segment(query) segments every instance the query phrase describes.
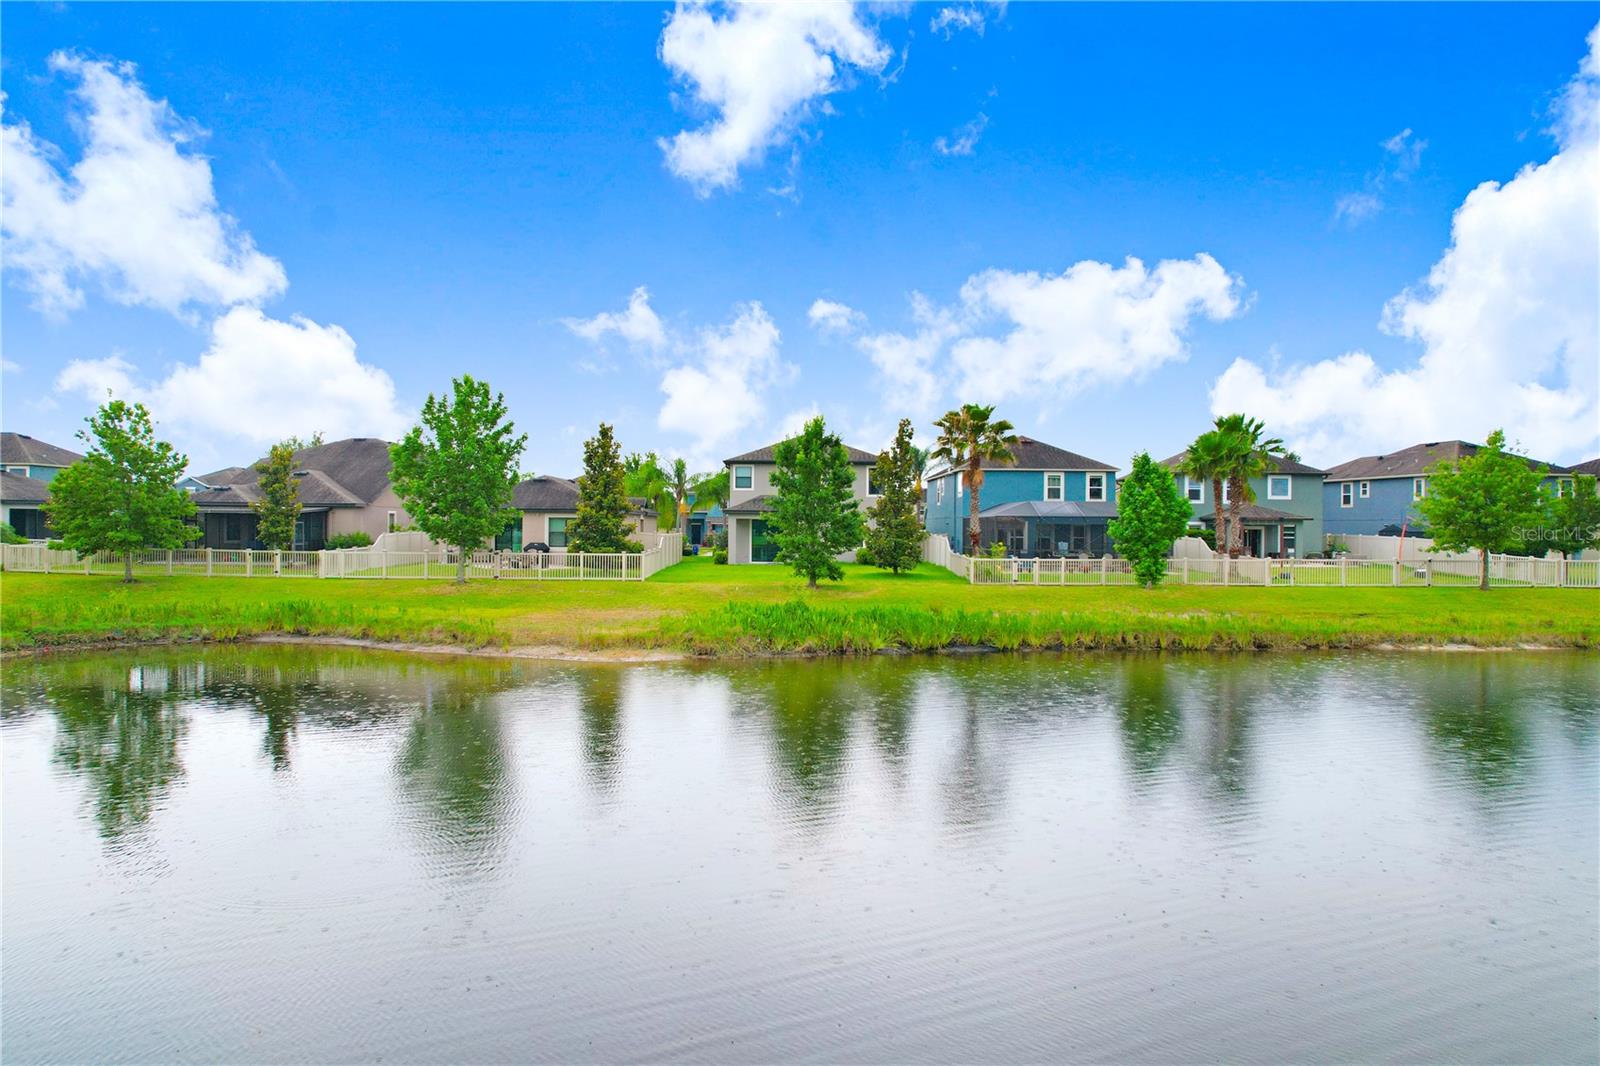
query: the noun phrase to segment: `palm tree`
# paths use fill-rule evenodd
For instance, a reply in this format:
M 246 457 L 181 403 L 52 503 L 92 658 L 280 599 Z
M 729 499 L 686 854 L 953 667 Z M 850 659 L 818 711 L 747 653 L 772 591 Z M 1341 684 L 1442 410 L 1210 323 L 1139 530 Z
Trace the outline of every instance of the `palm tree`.
M 1254 501 L 1255 495 L 1249 483 L 1250 479 L 1263 476 L 1274 466 L 1276 460 L 1285 456 L 1284 443 L 1280 438 L 1264 438 L 1265 426 L 1260 420 L 1240 414 L 1229 414 L 1216 418 L 1216 431 L 1228 438 L 1227 459 L 1224 470 L 1229 488 L 1227 552 L 1231 555 L 1240 554 L 1243 546 L 1243 528 L 1240 519 L 1244 504 Z
M 1200 434 L 1183 455 L 1180 466 L 1180 472 L 1197 481 L 1210 484 L 1213 504 L 1215 544 L 1218 552 L 1224 551 L 1226 528 L 1224 521 L 1223 487 L 1228 475 L 1231 459 L 1232 443 L 1225 433 L 1214 429 Z
M 669 489 L 675 504 L 674 517 L 674 529 L 688 513 L 687 499 L 690 492 L 690 480 L 685 459 L 679 457 L 674 460 L 669 482 Z
M 726 507 L 730 494 L 729 471 L 725 468 L 721 471 L 701 475 L 693 480 L 689 490 L 694 494 L 697 504 L 704 505 L 708 511 L 713 507 Z
M 995 407 L 968 403 L 947 413 L 933 423 L 940 431 L 928 458 L 946 461 L 952 469 L 961 468 L 970 497 L 968 527 L 969 550 L 976 554 L 980 538 L 980 493 L 984 478 L 983 465 L 985 461 L 1001 463 L 1016 461 L 1012 448 L 1018 441 L 1011 423 L 1003 419 L 990 421 Z
M 623 459 L 625 492 L 631 497 L 639 498 L 658 510 L 658 529 L 672 527 L 663 523 L 664 513 L 670 505 L 669 478 L 660 465 L 659 456 L 653 451 L 645 454 L 631 453 Z

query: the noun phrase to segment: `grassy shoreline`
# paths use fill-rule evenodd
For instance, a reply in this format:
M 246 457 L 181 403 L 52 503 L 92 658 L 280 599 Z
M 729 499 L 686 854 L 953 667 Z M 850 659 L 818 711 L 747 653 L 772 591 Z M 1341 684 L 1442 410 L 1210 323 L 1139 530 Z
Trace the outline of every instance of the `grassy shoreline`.
M 1483 593 L 1470 589 L 1164 587 L 1156 590 L 1109 587 L 1031 589 L 974 587 L 932 566 L 901 576 L 850 566 L 844 583 L 809 592 L 783 568 L 715 566 L 693 559 L 644 583 L 573 583 L 475 582 L 461 589 L 446 582 L 149 577 L 130 587 L 104 576 L 12 574 L 0 575 L 0 648 L 9 652 L 156 642 L 222 641 L 281 635 L 472 648 L 537 648 L 604 653 L 628 649 L 672 651 L 701 656 L 824 655 L 985 647 L 1007 650 L 1292 650 L 1400 646 L 1600 648 L 1600 599 L 1581 589 L 1519 589 Z

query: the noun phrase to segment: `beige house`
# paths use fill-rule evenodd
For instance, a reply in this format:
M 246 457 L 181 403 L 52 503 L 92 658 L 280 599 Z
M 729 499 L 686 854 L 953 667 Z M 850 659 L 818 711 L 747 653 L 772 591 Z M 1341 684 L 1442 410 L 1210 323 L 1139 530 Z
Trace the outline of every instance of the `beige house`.
M 82 459 L 81 454 L 20 433 L 0 431 L 0 522 L 11 526 L 18 534 L 33 540 L 48 539 L 51 535 L 45 524 L 43 507 L 48 498 L 48 484 L 60 471 Z
M 408 526 L 412 520 L 391 486 L 390 442 L 375 438 L 349 438 L 298 451 L 295 457 L 302 511 L 297 522 L 294 546 L 299 549 L 319 550 L 329 537 L 361 531 L 375 539 L 383 533 Z M 196 547 L 243 548 L 256 544 L 256 517 L 250 506 L 259 496 L 259 474 L 253 466 L 227 468 L 179 482 L 194 495 L 202 536 Z
M 729 473 L 729 502 L 725 510 L 728 522 L 729 563 L 774 562 L 777 552 L 777 544 L 770 534 L 765 516 L 770 512 L 773 494 L 771 475 L 775 467 L 774 444 L 724 460 Z M 854 491 L 863 511 L 877 498 L 876 487 L 872 482 L 872 472 L 878 456 L 864 450 L 847 446 L 855 477 Z M 854 552 L 846 552 L 840 558 L 845 560 L 853 559 Z
M 514 488 L 512 505 L 523 512 L 520 526 L 514 525 L 496 539 L 495 547 L 502 550 L 521 551 L 539 544 L 553 550 L 565 550 L 569 542 L 569 526 L 576 517 L 579 489 L 577 480 L 547 475 L 524 480 Z M 631 500 L 634 506 L 628 517 L 628 523 L 635 531 L 654 528 L 657 513 L 642 500 Z

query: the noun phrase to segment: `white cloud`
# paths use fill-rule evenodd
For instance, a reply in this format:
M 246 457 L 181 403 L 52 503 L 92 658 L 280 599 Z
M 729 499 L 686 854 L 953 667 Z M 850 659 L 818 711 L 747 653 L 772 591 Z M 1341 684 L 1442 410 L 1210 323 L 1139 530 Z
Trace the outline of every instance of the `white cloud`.
M 1419 169 L 1422 154 L 1429 142 L 1416 136 L 1409 127 L 1380 143 L 1385 155 L 1381 167 L 1365 176 L 1363 191 L 1342 194 L 1335 202 L 1334 221 L 1355 225 L 1377 215 L 1385 207 L 1385 196 L 1394 183 L 1407 181 Z
M 935 363 L 948 342 L 961 333 L 964 323 L 957 312 L 937 307 L 922 294 L 914 292 L 911 297 L 913 320 L 918 329 L 909 334 L 889 331 L 864 334 L 857 339 L 858 348 L 872 360 L 884 383 L 884 398 L 896 412 L 919 418 L 931 414 L 943 391 L 943 379 Z
M 813 327 L 826 334 L 847 334 L 859 326 L 864 320 L 865 316 L 860 312 L 842 303 L 819 298 L 811 306 L 808 312 L 809 321 Z
M 84 284 L 95 283 L 119 304 L 151 306 L 179 315 L 193 305 L 223 306 L 266 299 L 283 291 L 287 283 L 281 264 L 257 250 L 251 238 L 217 204 L 209 161 L 192 147 L 204 132 L 177 116 L 165 100 L 153 100 L 138 82 L 131 64 L 93 60 L 60 51 L 49 58 L 52 71 L 76 80 L 71 91 L 81 110 L 76 123 L 84 143 L 82 157 L 63 173 L 57 164 L 64 156 L 57 147 L 36 137 L 27 121 L 7 122 L 0 131 L 0 195 L 6 270 L 34 295 L 36 307 L 57 317 L 84 304 Z
M 942 34 L 947 40 L 956 32 L 969 29 L 981 36 L 985 33 L 986 24 L 984 14 L 977 7 L 945 7 L 940 9 L 934 18 L 930 20 L 929 31 Z
M 649 291 L 644 285 L 633 290 L 626 308 L 620 312 L 602 312 L 589 319 L 566 318 L 561 321 L 574 335 L 599 345 L 610 335 L 618 336 L 630 346 L 655 351 L 666 345 L 666 334 L 661 321 L 649 304 Z
M 1558 461 L 1585 456 L 1600 438 L 1600 319 L 1595 293 L 1600 292 L 1600 146 L 1600 26 L 1589 35 L 1589 53 L 1566 92 L 1554 128 L 1559 151 L 1544 163 L 1528 165 L 1503 185 L 1489 180 L 1472 191 L 1453 216 L 1451 244 L 1420 286 L 1397 295 L 1384 309 L 1383 329 L 1421 344 L 1422 354 L 1415 365 L 1387 371 L 1363 351 L 1271 372 L 1249 359 L 1235 360 L 1211 390 L 1214 411 L 1248 410 L 1327 462 L 1430 439 L 1481 439 L 1497 426 L 1537 457 Z
M 952 353 L 966 395 L 994 401 L 1047 390 L 1058 395 L 1094 385 L 1138 379 L 1166 363 L 1187 357 L 1186 335 L 1196 318 L 1224 321 L 1239 313 L 1241 282 L 1203 252 L 1190 259 L 1161 261 L 1153 271 L 1131 256 L 1120 268 L 1096 261 L 1081 261 L 1058 275 L 991 270 L 968 279 L 960 295 L 965 316 L 977 320 L 1000 319 L 1006 332 L 999 336 L 969 336 L 955 343 Z
M 704 125 L 659 141 L 669 170 L 692 184 L 700 196 L 737 185 L 739 167 L 759 161 L 770 148 L 788 143 L 801 123 L 815 110 L 814 102 L 842 88 L 841 67 L 876 73 L 883 71 L 892 54 L 851 3 L 771 3 L 739 2 L 719 7 L 688 0 L 677 5 L 661 37 L 659 58 L 685 86 L 691 103 L 710 116 Z
M 23 369 L 21 365 L 7 358 L 0 357 L 0 373 L 21 373 Z
M 971 156 L 989 121 L 987 115 L 980 112 L 976 118 L 959 128 L 948 138 L 941 136 L 935 140 L 933 147 L 939 154 L 947 156 Z
M 694 439 L 693 462 L 701 466 L 720 460 L 714 450 L 765 418 L 765 395 L 772 386 L 792 376 L 794 368 L 780 360 L 780 331 L 759 301 L 741 305 L 732 321 L 724 326 L 703 328 L 692 341 L 683 345 L 683 361 L 665 371 L 659 385 L 666 397 L 658 416 L 659 428 L 687 435 Z
M 57 391 L 80 394 L 91 402 L 103 401 L 108 390 L 119 397 L 146 403 L 165 424 L 178 427 L 189 440 L 241 439 L 259 447 L 293 435 L 323 431 L 329 439 L 358 435 L 395 438 L 407 429 L 412 419 L 397 406 L 394 383 L 385 371 L 357 360 L 355 341 L 337 325 L 324 326 L 299 316 L 287 322 L 268 317 L 254 307 L 238 306 L 213 321 L 209 346 L 196 363 L 176 365 L 163 379 L 140 381 L 136 368 L 118 353 L 99 360 L 74 360 L 64 368 L 56 380 Z

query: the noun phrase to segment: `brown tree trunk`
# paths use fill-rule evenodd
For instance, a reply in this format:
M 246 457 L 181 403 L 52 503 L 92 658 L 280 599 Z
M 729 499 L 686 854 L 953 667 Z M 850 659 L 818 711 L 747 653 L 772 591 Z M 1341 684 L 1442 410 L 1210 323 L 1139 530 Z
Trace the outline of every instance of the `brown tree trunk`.
M 1214 518 L 1214 533 L 1215 549 L 1218 554 L 1227 554 L 1227 528 L 1224 515 L 1223 498 L 1223 483 L 1221 479 L 1212 479 Z
M 456 584 L 465 584 L 467 581 L 467 569 L 468 551 L 465 547 L 457 546 L 458 556 Z
M 970 554 L 978 555 L 981 536 L 979 513 L 981 480 L 976 477 L 977 467 L 969 467 L 968 473 L 969 505 L 968 536 Z
M 1487 550 L 1480 548 L 1480 579 L 1479 586 L 1480 590 L 1488 591 L 1490 587 L 1489 572 L 1489 556 Z
M 123 583 L 134 583 L 133 566 L 132 567 L 133 554 L 130 550 L 123 553 L 124 557 L 124 570 Z

